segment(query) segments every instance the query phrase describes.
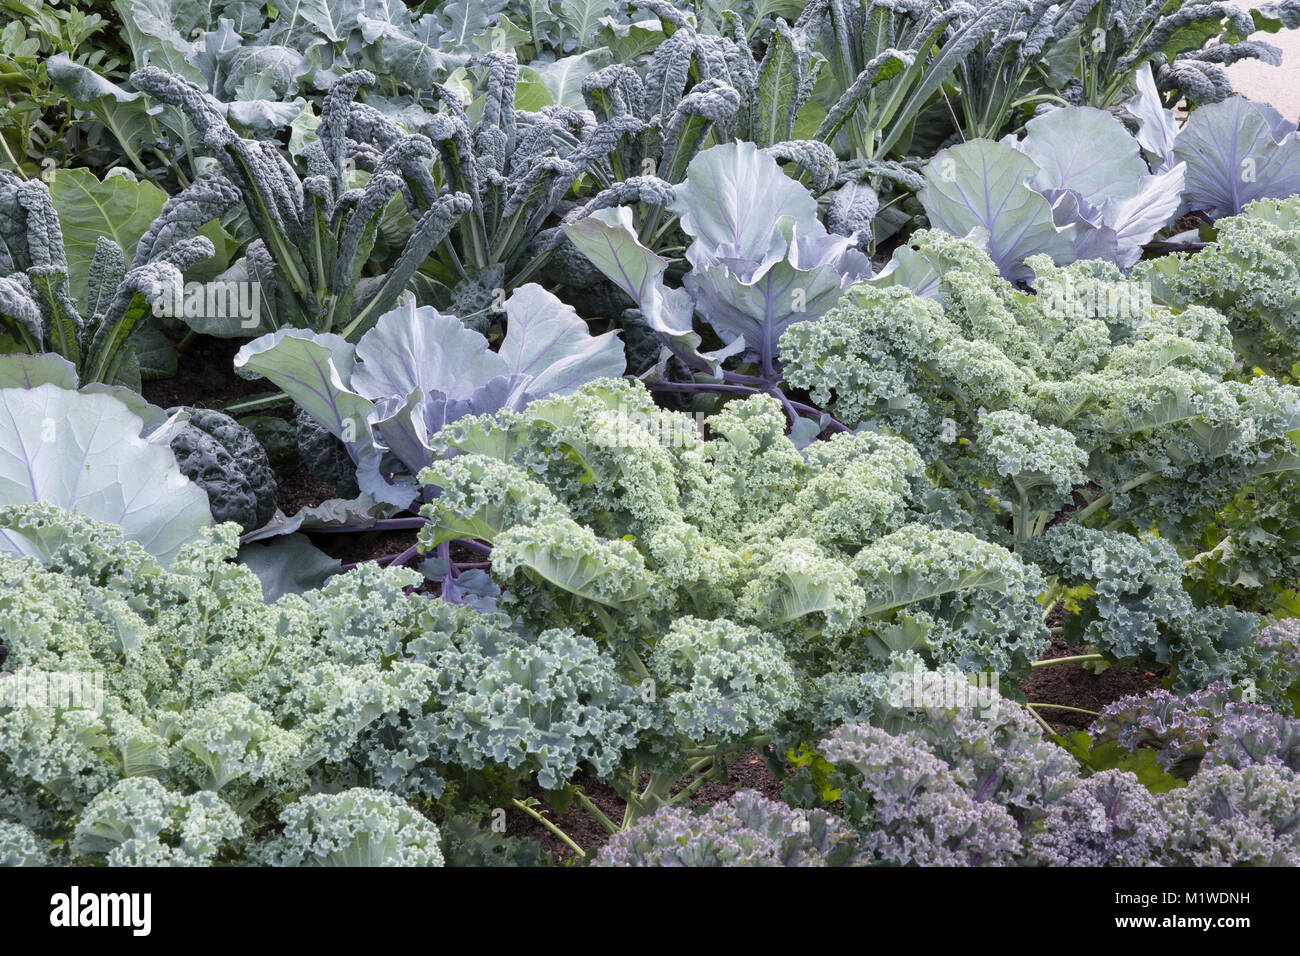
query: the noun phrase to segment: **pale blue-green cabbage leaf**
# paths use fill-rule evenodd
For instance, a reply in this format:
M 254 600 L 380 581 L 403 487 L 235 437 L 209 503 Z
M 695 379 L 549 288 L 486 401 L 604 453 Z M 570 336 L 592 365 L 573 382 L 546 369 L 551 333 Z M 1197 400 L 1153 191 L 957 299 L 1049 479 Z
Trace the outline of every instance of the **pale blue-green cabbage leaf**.
M 419 491 L 411 478 L 435 459 L 431 440 L 444 426 L 462 417 L 518 408 L 543 395 L 568 394 L 587 381 L 624 374 L 624 347 L 614 332 L 593 336 L 576 312 L 540 286 L 523 284 L 505 302 L 507 336 L 496 353 L 485 338 L 454 317 L 409 302 L 385 313 L 354 347 L 336 335 L 284 328 L 245 345 L 234 360 L 240 375 L 267 377 L 344 444 L 358 466 L 358 487 L 378 501 L 405 508 Z
M 141 438 L 142 420 L 121 402 L 106 394 L 85 394 L 46 383 L 33 388 L 0 388 L 0 506 L 41 502 L 121 526 L 129 539 L 137 542 L 166 565 L 212 521 L 206 492 L 182 475 L 168 446 Z M 0 529 L 0 551 L 40 557 L 40 544 L 32 538 L 14 529 Z

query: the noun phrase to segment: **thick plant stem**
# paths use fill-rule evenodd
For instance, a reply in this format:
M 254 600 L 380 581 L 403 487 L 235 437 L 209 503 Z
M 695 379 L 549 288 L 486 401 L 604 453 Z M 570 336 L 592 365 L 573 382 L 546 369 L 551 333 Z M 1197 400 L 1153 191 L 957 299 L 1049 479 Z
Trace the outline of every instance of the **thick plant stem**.
M 1084 508 L 1072 514 L 1072 520 L 1079 522 L 1085 521 L 1098 511 L 1110 505 L 1113 501 L 1113 496 L 1110 492 L 1101 496 Z M 1122 493 L 1130 491 L 1160 476 L 1158 472 L 1148 471 L 1121 485 L 1119 491 Z
M 1038 702 L 1026 704 L 1030 708 L 1043 707 L 1071 711 L 1095 717 L 1100 717 L 1101 713 L 1094 711 L 1072 706 Z
M 1056 665 L 1060 664 L 1104 660 L 1103 654 L 1089 654 L 1050 659 L 1033 662 L 1030 668 L 1036 668 Z
M 579 787 L 573 786 L 571 792 L 577 800 L 597 821 L 608 832 L 612 834 L 619 832 L 618 827 Z
M 1057 733 L 1046 722 L 1037 711 L 1033 705 L 1029 705 L 1027 708 L 1033 717 L 1050 737 L 1058 737 Z
M 787 415 L 791 414 L 791 409 L 819 419 L 826 414 L 828 428 L 838 432 L 850 432 L 852 429 L 819 409 L 790 399 L 778 390 L 745 385 L 722 383 L 692 383 L 654 382 L 645 384 L 650 390 L 683 393 L 702 392 L 748 396 L 758 394 L 774 394 L 787 408 Z
M 322 533 L 354 533 L 359 532 L 417 530 L 430 523 L 426 518 L 418 517 L 416 518 L 379 519 L 334 526 L 327 526 L 315 527 L 307 529 L 311 534 Z
M 533 809 L 515 797 L 511 802 L 514 806 L 534 819 L 563 842 L 580 858 L 585 859 L 587 855 L 584 850 L 555 824 Z

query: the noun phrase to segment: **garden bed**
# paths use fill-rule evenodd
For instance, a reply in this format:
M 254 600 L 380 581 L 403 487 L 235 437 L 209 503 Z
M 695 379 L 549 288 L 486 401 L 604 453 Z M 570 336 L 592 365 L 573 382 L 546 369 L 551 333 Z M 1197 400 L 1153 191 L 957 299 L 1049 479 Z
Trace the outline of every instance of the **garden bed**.
M 384 4 L 291 16 L 274 4 L 147 9 L 136 0 L 23 1 L 0 44 L 0 504 L 0 863 L 19 865 L 1198 866 L 1300 862 L 1300 127 L 1271 106 L 1233 94 L 1229 65 L 1281 56 L 1261 38 L 1300 26 L 1296 2 L 1156 4 L 1135 12 L 1120 3 L 670 3 L 663 0 Z

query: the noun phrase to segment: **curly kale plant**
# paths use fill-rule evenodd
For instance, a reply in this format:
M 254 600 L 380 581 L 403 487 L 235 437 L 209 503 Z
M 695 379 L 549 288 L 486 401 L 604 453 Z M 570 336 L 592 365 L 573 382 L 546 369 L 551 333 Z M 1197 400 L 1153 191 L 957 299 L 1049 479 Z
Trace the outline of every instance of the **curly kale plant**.
M 849 820 L 860 831 L 863 848 L 874 861 L 895 865 L 950 866 L 1004 865 L 1012 862 L 1021 845 L 1016 823 L 997 802 L 974 800 L 953 778 L 947 765 L 917 741 L 864 724 L 845 725 L 819 746 L 826 759 L 850 767 L 857 774 L 841 793 Z
M 1161 808 L 1171 830 L 1167 853 L 1172 866 L 1300 866 L 1300 775 L 1285 767 L 1270 765 L 1249 765 L 1241 769 L 1221 765 L 1198 773 L 1186 786 L 1169 792 L 1161 797 Z
M 30 505 L 4 511 L 6 524 L 44 533 L 42 559 L 0 557 L 0 634 L 10 671 L 0 680 L 0 859 L 123 864 L 253 862 L 436 865 L 441 859 L 437 828 L 421 812 L 467 773 L 493 774 L 506 791 L 530 778 L 559 787 L 582 766 L 607 775 L 636 744 L 652 716 L 635 688 L 622 682 L 613 661 L 588 638 L 557 629 L 534 639 L 507 629 L 509 621 L 408 593 L 418 574 L 368 565 L 335 577 L 324 588 L 266 603 L 253 572 L 235 563 L 235 526 L 226 523 L 191 540 L 166 570 L 118 529 L 67 512 Z
M 1295 377 L 1295 366 L 1300 363 L 1300 197 L 1278 200 L 1258 200 L 1247 205 L 1241 214 L 1216 220 L 1216 241 L 1196 253 L 1165 256 L 1143 264 L 1135 276 L 1149 282 L 1154 300 L 1178 310 L 1194 304 L 1212 307 L 1228 318 L 1236 350 L 1248 366 L 1257 366 L 1274 375 Z
M 285 828 L 270 840 L 264 851 L 274 866 L 442 866 L 443 862 L 438 827 L 392 793 L 371 788 L 354 788 L 337 794 L 316 794 L 303 797 L 288 806 L 281 815 Z
M 800 453 L 784 433 L 785 418 L 776 400 L 759 395 L 731 405 L 705 423 L 714 438 L 701 438 L 689 417 L 657 408 L 643 389 L 629 382 L 597 381 L 566 397 L 538 400 L 520 412 L 459 420 L 441 430 L 434 446 L 461 453 L 426 468 L 420 478 L 438 493 L 421 511 L 432 523 L 420 533 L 426 550 L 453 539 L 472 538 L 492 546 L 493 576 L 505 590 L 501 606 L 533 628 L 568 626 L 608 648 L 627 680 L 656 705 L 660 725 L 656 774 L 638 793 L 624 783 L 634 815 L 667 799 L 666 789 L 688 768 L 700 773 L 728 753 L 741 751 L 810 702 L 793 667 L 814 678 L 834 670 L 883 671 L 893 653 L 911 650 L 939 663 L 1011 673 L 1023 670 L 1045 647 L 1037 573 L 1003 548 L 943 527 L 919 505 L 925 490 L 914 451 L 899 439 L 869 434 L 843 435 Z
M 1113 742 L 1130 753 L 1142 748 L 1153 750 L 1160 765 L 1176 777 L 1187 780 L 1203 766 L 1231 766 L 1239 768 L 1257 763 L 1274 764 L 1300 771 L 1300 722 L 1265 705 L 1234 698 L 1233 688 L 1225 682 L 1217 682 L 1200 691 L 1180 697 L 1163 690 L 1127 697 L 1106 706 L 1090 730 L 1097 743 Z M 1248 685 L 1235 691 L 1235 697 L 1251 696 L 1254 688 Z
M 1157 866 L 1170 837 L 1169 825 L 1161 815 L 1157 799 L 1133 774 L 1112 770 L 1106 770 L 1080 780 L 1070 793 L 1051 807 L 1040 828 L 1030 839 L 1030 852 L 1036 863 L 1043 866 Z
M 1011 544 L 1055 582 L 1043 599 L 1047 608 L 1073 588 L 1069 601 L 1092 596 L 1092 608 L 1073 620 L 1085 639 L 1118 660 L 1140 659 L 1184 668 L 1191 686 L 1245 674 L 1231 662 L 1244 654 L 1257 625 L 1231 608 L 1199 613 L 1184 589 L 1182 561 L 1195 559 L 1197 539 L 1235 499 L 1266 476 L 1296 469 L 1295 427 L 1300 423 L 1300 391 L 1262 375 L 1242 383 L 1235 374 L 1230 331 L 1222 315 L 1195 305 L 1176 313 L 1152 303 L 1140 285 L 1123 279 L 1115 268 L 1093 262 L 1056 269 L 1043 257 L 1031 258 L 1039 294 L 1024 294 L 996 275 L 993 265 L 968 242 L 929 234 L 917 237 L 917 250 L 900 260 L 899 270 L 943 266 L 927 300 L 903 288 L 861 283 L 818 322 L 792 325 L 781 339 L 786 384 L 807 388 L 813 400 L 845 423 L 905 437 L 921 452 L 935 481 L 953 492 L 983 536 Z M 1154 526 L 1162 539 L 1140 537 Z
M 601 848 L 592 865 L 603 867 L 712 867 L 829 866 L 859 865 L 855 835 L 842 821 L 824 811 L 798 811 L 768 799 L 753 791 L 743 790 L 698 815 L 679 807 L 666 807 L 617 834 Z

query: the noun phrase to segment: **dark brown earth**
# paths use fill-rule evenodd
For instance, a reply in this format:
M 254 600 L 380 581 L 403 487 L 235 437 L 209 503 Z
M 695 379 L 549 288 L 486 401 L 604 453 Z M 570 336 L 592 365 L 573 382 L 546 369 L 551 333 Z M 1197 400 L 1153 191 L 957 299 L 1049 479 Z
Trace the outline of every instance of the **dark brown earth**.
M 1030 704 L 1057 704 L 1095 712 L 1110 703 L 1123 697 L 1159 688 L 1161 675 L 1135 667 L 1110 667 L 1097 674 L 1085 662 L 1036 667 L 1031 674 L 1020 681 L 1020 686 Z M 1039 706 L 1040 715 L 1059 735 L 1087 728 L 1095 718 L 1088 714 Z M 1079 645 L 1068 645 L 1060 636 L 1052 637 L 1052 647 L 1043 659 L 1083 655 L 1087 650 Z
M 164 408 L 182 405 L 210 405 L 269 391 L 271 387 L 265 380 L 245 380 L 234 373 L 233 360 L 243 342 L 239 340 L 224 340 L 197 335 L 179 356 L 177 375 L 172 378 L 143 382 L 142 393 L 147 401 Z
M 782 782 L 772 775 L 757 749 L 750 749 L 727 767 L 727 781 L 708 781 L 690 797 L 689 806 L 693 808 L 706 807 L 725 800 L 738 790 L 753 789 L 774 800 L 780 800 Z M 589 858 L 608 840 L 609 834 L 590 813 L 575 803 L 563 814 L 547 805 L 539 788 L 531 792 L 540 801 L 532 808 L 544 815 L 587 852 Z M 549 852 L 557 865 L 572 865 L 580 863 L 572 849 L 543 825 L 521 810 L 511 807 L 506 810 L 506 835 L 534 839 Z M 612 787 L 594 780 L 583 772 L 573 780 L 601 811 L 616 824 L 622 821 L 626 805 Z M 648 775 L 642 775 L 642 784 L 648 783 Z
M 277 492 L 277 505 L 287 515 L 292 515 L 304 507 L 313 507 L 338 496 L 333 485 L 316 477 L 305 467 L 300 467 L 297 471 L 280 481 Z

